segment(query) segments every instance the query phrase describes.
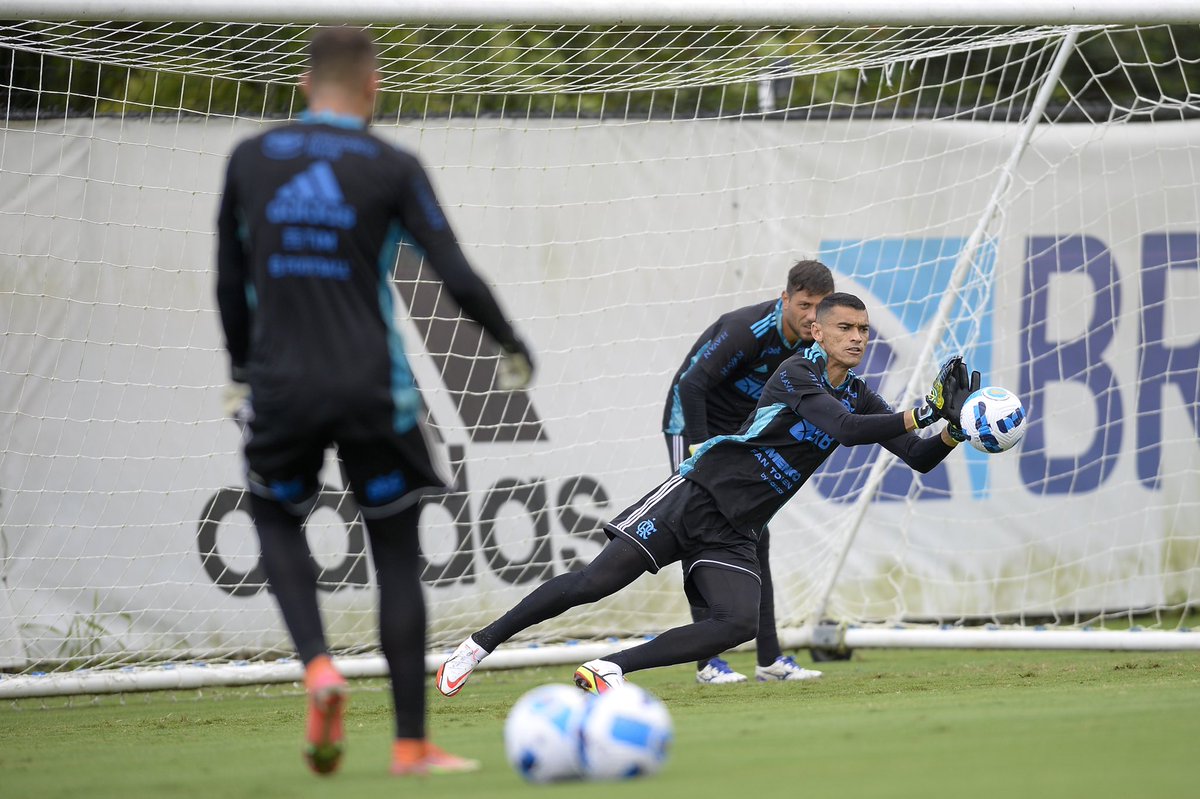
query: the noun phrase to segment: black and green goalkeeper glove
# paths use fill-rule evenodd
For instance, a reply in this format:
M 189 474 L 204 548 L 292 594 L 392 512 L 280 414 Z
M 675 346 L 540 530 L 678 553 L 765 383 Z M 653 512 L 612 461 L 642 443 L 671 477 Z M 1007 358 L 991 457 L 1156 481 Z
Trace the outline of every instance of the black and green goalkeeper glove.
M 960 415 L 967 398 L 981 387 L 981 375 L 978 371 L 970 372 L 960 355 L 953 355 L 945 361 L 925 398 L 925 403 L 913 410 L 913 417 L 917 428 L 923 428 L 933 424 L 938 418 L 948 421 L 950 436 L 959 442 L 967 439 L 960 426 Z
M 960 369 L 964 375 L 966 368 L 960 355 L 954 355 L 945 361 L 925 398 L 925 403 L 913 409 L 912 413 L 916 428 L 922 429 L 932 424 L 940 418 L 947 419 L 947 405 L 957 391 Z M 965 395 L 959 401 L 958 407 L 960 408 Z
M 952 439 L 959 442 L 967 441 L 970 437 L 961 429 L 960 420 L 963 407 L 970 395 L 979 390 L 981 383 L 981 374 L 978 370 L 971 372 L 968 378 L 968 367 L 960 360 L 943 388 L 944 413 L 948 423 L 947 432 Z
M 960 418 L 962 409 L 968 397 L 981 387 L 981 375 L 979 371 L 970 372 L 960 356 L 956 355 L 949 358 L 942 366 L 925 399 L 925 404 L 913 410 L 913 417 L 918 428 L 926 427 L 938 419 L 945 419 L 948 423 L 947 431 L 950 437 L 956 441 L 965 441 L 968 437 L 960 427 Z

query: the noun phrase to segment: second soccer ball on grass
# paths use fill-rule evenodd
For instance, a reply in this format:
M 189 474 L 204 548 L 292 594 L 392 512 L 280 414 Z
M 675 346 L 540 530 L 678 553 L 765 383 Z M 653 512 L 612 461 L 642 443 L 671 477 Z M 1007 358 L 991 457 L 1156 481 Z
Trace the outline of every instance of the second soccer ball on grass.
M 647 691 L 632 684 L 627 683 L 598 695 L 585 717 L 582 729 L 583 770 L 587 779 L 614 780 L 652 775 L 660 770 L 665 763 L 673 736 L 672 720 L 664 703 Z

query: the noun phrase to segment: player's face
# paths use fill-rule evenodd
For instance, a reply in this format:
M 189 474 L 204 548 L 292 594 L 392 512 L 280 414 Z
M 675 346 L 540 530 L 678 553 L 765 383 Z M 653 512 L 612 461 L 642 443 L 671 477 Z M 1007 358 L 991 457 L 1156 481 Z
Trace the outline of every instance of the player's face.
M 816 309 L 820 302 L 826 295 L 813 293 L 806 290 L 799 290 L 789 295 L 785 290 L 782 295 L 782 311 L 784 332 L 792 343 L 798 338 L 806 344 L 813 341 L 811 327 L 816 317 Z
M 856 367 L 863 360 L 870 332 L 868 312 L 842 306 L 836 306 L 828 310 L 823 319 L 813 326 L 815 340 L 819 341 L 826 352 L 829 366 L 847 369 Z

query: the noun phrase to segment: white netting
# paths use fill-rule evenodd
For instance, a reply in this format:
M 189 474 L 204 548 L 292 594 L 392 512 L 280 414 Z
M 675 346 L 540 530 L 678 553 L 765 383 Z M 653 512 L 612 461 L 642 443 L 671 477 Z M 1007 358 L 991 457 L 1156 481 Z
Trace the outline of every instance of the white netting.
M 1032 416 L 1022 449 L 993 459 L 962 452 L 919 482 L 902 466 L 889 472 L 859 526 L 844 569 L 834 572 L 874 452 L 843 449 L 775 521 L 772 552 L 781 627 L 808 623 L 832 579 L 827 615 L 856 623 L 1088 621 L 1141 611 L 1168 630 L 1200 594 L 1199 213 L 1200 68 L 1194 28 L 996 28 L 752 29 L 379 26 L 384 78 L 377 133 L 422 155 L 470 256 L 537 350 L 542 371 L 528 396 L 488 395 L 488 370 L 470 366 L 476 345 L 415 254 L 404 253 L 396 271 L 414 369 L 463 490 L 424 511 L 431 648 L 449 646 L 508 607 L 544 578 L 595 554 L 601 523 L 666 476 L 659 420 L 669 378 L 695 336 L 720 312 L 776 295 L 793 260 L 818 256 L 869 305 L 877 338 L 864 368 L 887 398 L 899 398 L 918 363 L 957 260 L 978 234 L 935 356 L 961 348 L 990 381 L 1020 392 Z M 303 107 L 295 89 L 309 27 L 204 23 L 23 23 L 0 24 L 0 311 L 7 329 L 0 357 L 0 665 L 21 669 L 204 658 L 275 657 L 289 645 L 256 567 L 256 542 L 239 502 L 238 435 L 218 407 L 226 370 L 212 294 L 213 216 L 225 158 L 235 142 Z M 321 596 L 333 643 L 348 651 L 374 648 L 373 588 L 360 531 L 331 462 L 326 501 L 308 527 L 329 590 Z M 683 621 L 686 611 L 676 568 L 529 633 L 526 640 L 649 634 Z M 1023 125 L 1068 33 L 1078 37 L 1028 147 L 1021 147 Z
M 915 31 L 911 28 L 879 27 L 873 29 L 696 27 L 663 28 L 634 26 L 588 27 L 445 26 L 422 25 L 379 29 L 382 89 L 395 92 L 501 93 L 506 94 L 664 90 L 733 84 L 758 80 L 764 74 L 786 77 L 877 67 L 893 68 L 912 60 L 1044 41 L 1059 32 L 1049 27 L 950 28 Z M 104 65 L 229 80 L 295 84 L 305 68 L 305 45 L 313 26 L 233 23 L 95 23 L 31 21 L 11 26 L 7 37 L 11 48 Z

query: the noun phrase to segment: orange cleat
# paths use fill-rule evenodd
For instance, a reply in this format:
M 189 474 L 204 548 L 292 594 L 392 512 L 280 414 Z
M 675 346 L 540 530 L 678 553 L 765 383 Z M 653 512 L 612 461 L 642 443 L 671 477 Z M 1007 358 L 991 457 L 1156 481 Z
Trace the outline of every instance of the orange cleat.
M 479 761 L 461 757 L 452 754 L 425 740 L 417 739 L 398 739 L 394 742 L 391 774 L 398 776 L 426 776 L 432 774 L 448 774 L 473 772 L 480 768 Z
M 328 655 L 320 655 L 307 665 L 305 677 L 305 685 L 308 696 L 308 709 L 305 758 L 310 768 L 318 774 L 325 775 L 332 774 L 338 768 L 343 752 L 343 716 L 348 697 L 347 685 Z

